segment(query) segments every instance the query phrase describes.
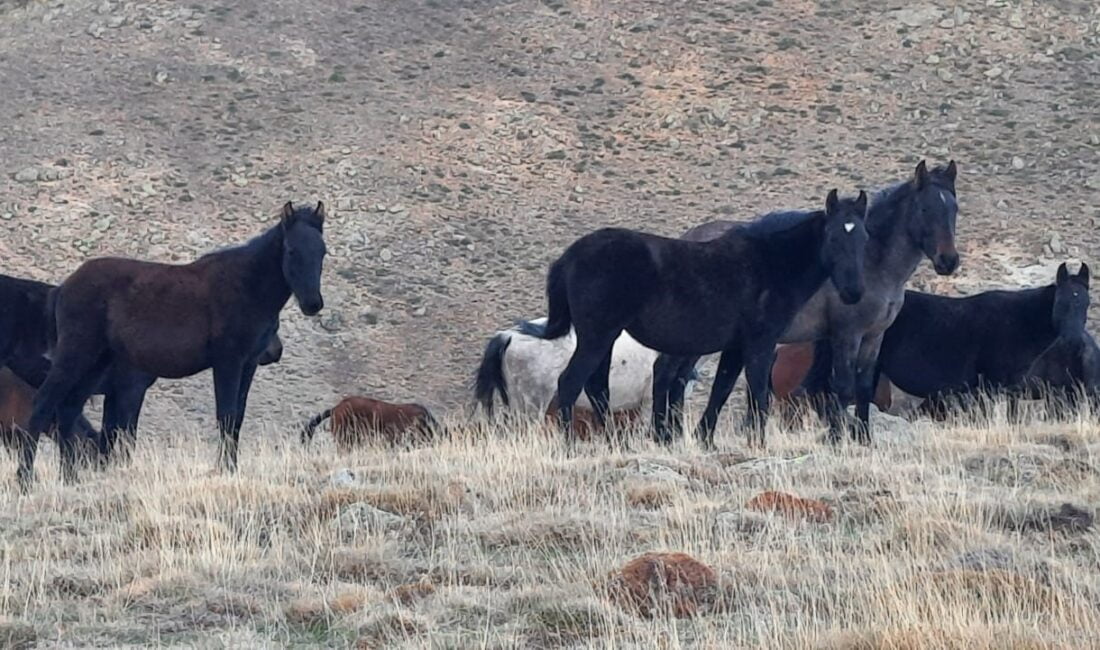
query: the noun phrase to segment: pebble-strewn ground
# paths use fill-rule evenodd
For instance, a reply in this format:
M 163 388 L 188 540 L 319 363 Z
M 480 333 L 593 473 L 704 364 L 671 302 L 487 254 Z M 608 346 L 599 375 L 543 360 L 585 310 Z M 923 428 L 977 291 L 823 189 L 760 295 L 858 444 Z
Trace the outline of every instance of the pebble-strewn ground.
M 302 2 L 282 0 L 212 3 L 23 1 L 0 3 L 1 151 L 0 272 L 58 281 L 86 257 L 115 254 L 181 261 L 257 233 L 285 200 L 326 200 L 332 209 L 326 313 L 312 321 L 288 309 L 285 316 L 286 361 L 261 372 L 251 409 L 282 418 L 297 417 L 340 394 L 361 391 L 453 409 L 466 399 L 466 384 L 488 334 L 518 317 L 542 315 L 544 269 L 572 239 L 600 225 L 617 224 L 672 235 L 709 218 L 817 205 L 831 186 L 849 192 L 902 179 L 922 156 L 937 164 L 953 157 L 961 163 L 959 241 L 965 259 L 956 279 L 935 279 L 926 263 L 913 284 L 948 292 L 1046 281 L 1057 261 L 1097 254 L 1100 181 L 1100 52 L 1095 9 L 1085 2 L 956 2 L 952 11 L 909 2 L 623 1 Z M 163 385 L 149 402 L 150 427 L 182 415 L 205 423 L 213 410 L 208 379 Z

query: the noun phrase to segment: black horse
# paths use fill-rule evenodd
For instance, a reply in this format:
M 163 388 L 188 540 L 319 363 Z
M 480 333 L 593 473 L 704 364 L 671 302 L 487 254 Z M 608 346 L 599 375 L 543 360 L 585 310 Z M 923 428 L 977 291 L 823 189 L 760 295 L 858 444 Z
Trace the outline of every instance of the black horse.
M 713 446 L 713 430 L 719 413 L 744 365 L 750 389 L 750 406 L 746 419 L 763 443 L 763 426 L 768 408 L 769 375 L 776 342 L 799 308 L 829 278 L 845 302 L 856 303 L 863 294 L 863 250 L 868 238 L 863 224 L 868 200 L 862 191 L 857 199 L 839 199 L 835 189 L 826 198 L 824 211 L 776 212 L 706 242 L 691 242 L 616 228 L 600 229 L 575 241 L 550 268 L 547 284 L 549 312 L 544 338 L 559 338 L 575 328 L 578 345 L 558 381 L 559 415 L 570 446 L 574 441 L 572 409 L 582 387 L 586 392 L 602 425 L 607 419 L 608 379 L 613 343 L 624 329 L 650 349 L 682 356 L 723 353 L 708 405 L 696 434 L 704 445 Z
M 853 305 L 846 302 L 833 285 L 825 284 L 799 310 L 788 329 L 780 336 L 779 343 L 797 343 L 828 340 L 833 351 L 831 366 L 817 365 L 818 375 L 810 374 L 804 384 L 830 418 L 830 441 L 837 442 L 846 419 L 839 405 L 856 399 L 859 422 L 851 434 L 863 443 L 870 443 L 869 406 L 874 394 L 873 373 L 882 337 L 902 306 L 905 285 L 923 258 L 927 257 L 940 275 L 952 274 L 960 262 L 954 240 L 957 205 L 955 186 L 957 167 L 954 161 L 929 170 L 923 160 L 918 163 L 912 177 L 880 191 L 868 208 L 866 226 L 869 236 L 863 270 L 865 285 L 862 299 Z M 671 410 L 673 434 L 680 434 L 684 379 L 693 371 L 699 357 L 675 358 L 663 354 L 655 364 L 654 397 L 657 439 L 668 439 L 665 410 Z M 738 225 L 729 221 L 716 221 L 697 226 L 683 235 L 682 240 L 707 241 Z
M 0 365 L 7 366 L 13 374 L 32 388 L 40 387 L 50 370 L 49 349 L 56 344 L 56 329 L 53 312 L 57 286 L 51 284 L 0 274 Z M 96 431 L 82 414 L 76 420 L 77 435 L 94 440 L 99 453 L 101 467 L 107 463 L 121 433 L 127 443 L 120 449 L 125 460 L 136 439 L 136 430 L 146 392 L 156 380 L 155 376 L 134 369 L 116 359 L 104 374 L 93 394 L 105 396 L 101 431 Z M 257 362 L 261 366 L 279 362 L 284 347 L 276 330 Z
M 1019 388 L 1030 366 L 1057 338 L 1059 330 L 1055 323 L 1054 306 L 1060 287 L 1071 281 L 1064 264 L 1059 267 L 1056 284 L 1023 290 L 995 290 L 964 297 L 950 297 L 907 291 L 901 311 L 885 334 L 876 365 L 875 384 L 882 374 L 904 392 L 925 399 L 924 410 L 937 417 L 945 415 L 959 402 L 984 403 L 979 398 L 992 392 L 1008 395 L 1009 417 L 1016 417 Z M 820 362 L 827 368 L 831 351 L 826 341 L 815 345 L 815 365 Z M 1087 267 L 1078 272 L 1088 276 Z
M 57 341 L 48 375 L 38 392 L 17 475 L 24 491 L 31 481 L 38 437 L 56 418 L 60 433 L 72 432 L 72 423 L 111 365 L 117 361 L 150 377 L 180 378 L 213 369 L 217 417 L 221 436 L 220 462 L 229 472 L 236 469 L 239 432 L 257 362 L 277 328 L 279 313 L 293 294 L 303 314 L 314 315 L 322 309 L 321 274 L 326 249 L 323 237 L 324 207 L 295 209 L 289 201 L 283 208 L 280 223 L 245 245 L 211 253 L 187 265 L 172 265 L 105 257 L 85 262 L 57 288 L 55 311 Z M 61 436 L 61 469 L 64 482 L 76 481 L 72 438 Z
M 1053 324 L 1057 331 L 1057 338 L 1030 366 L 1025 374 L 1024 383 L 1032 397 L 1037 391 L 1041 397 L 1050 398 L 1049 405 L 1065 404 L 1071 408 L 1076 406 L 1079 397 L 1085 396 L 1096 404 L 1100 383 L 1100 348 L 1086 329 L 1090 278 L 1088 266 L 1083 263 L 1077 274 L 1071 276 L 1063 263 L 1058 270 L 1053 311 Z

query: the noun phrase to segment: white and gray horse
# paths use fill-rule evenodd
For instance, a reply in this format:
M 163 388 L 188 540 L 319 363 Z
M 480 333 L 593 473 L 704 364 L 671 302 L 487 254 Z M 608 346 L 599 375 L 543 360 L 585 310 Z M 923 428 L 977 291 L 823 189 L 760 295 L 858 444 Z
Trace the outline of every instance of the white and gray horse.
M 545 413 L 557 389 L 558 377 L 568 363 L 577 344 L 573 331 L 561 338 L 548 340 L 539 337 L 546 326 L 546 317 L 528 321 L 519 321 L 514 327 L 496 332 L 487 345 L 475 377 L 474 397 L 491 415 L 497 394 L 505 407 L 530 415 L 541 415 Z M 609 381 L 611 412 L 648 407 L 652 402 L 653 364 L 659 353 L 643 346 L 624 331 L 614 343 Z M 583 392 L 576 403 L 579 408 L 592 409 L 591 403 Z M 685 390 L 690 390 L 698 375 L 692 375 Z

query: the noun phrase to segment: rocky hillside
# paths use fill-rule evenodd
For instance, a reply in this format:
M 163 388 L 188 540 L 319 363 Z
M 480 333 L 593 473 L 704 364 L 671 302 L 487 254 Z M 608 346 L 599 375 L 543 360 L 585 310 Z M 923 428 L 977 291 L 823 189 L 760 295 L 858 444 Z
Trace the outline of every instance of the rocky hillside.
M 1095 99 L 1100 96 L 1099 14 L 1080 0 L 955 2 L 953 11 L 907 2 L 808 1 L 502 0 L 411 0 L 399 2 L 257 0 L 211 3 L 25 0 L 0 2 L 0 111 L 2 272 L 58 281 L 86 258 L 110 254 L 183 262 L 220 245 L 243 241 L 269 225 L 282 202 L 325 200 L 331 208 L 325 313 L 312 320 L 289 308 L 284 315 L 285 362 L 261 372 L 250 411 L 297 418 L 340 394 L 359 391 L 453 408 L 467 399 L 467 382 L 488 334 L 515 318 L 542 315 L 544 269 L 569 241 L 600 225 L 622 225 L 670 235 L 718 215 L 750 216 L 773 208 L 816 206 L 829 188 L 875 187 L 906 176 L 919 159 L 959 161 L 961 270 L 955 279 L 934 279 L 926 264 L 914 284 L 947 292 L 1044 281 L 1063 257 L 1095 258 L 1100 249 L 1100 127 Z M 207 376 L 163 385 L 149 403 L 149 419 L 185 412 L 204 422 L 212 414 L 212 391 Z

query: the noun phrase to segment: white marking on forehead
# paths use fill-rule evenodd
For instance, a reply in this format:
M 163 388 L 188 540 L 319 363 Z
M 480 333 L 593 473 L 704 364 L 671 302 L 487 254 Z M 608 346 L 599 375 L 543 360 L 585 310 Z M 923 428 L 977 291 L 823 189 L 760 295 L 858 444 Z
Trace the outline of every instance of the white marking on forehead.
M 855 227 L 855 223 L 853 222 L 848 222 L 844 224 L 844 230 L 849 233 L 853 231 Z

